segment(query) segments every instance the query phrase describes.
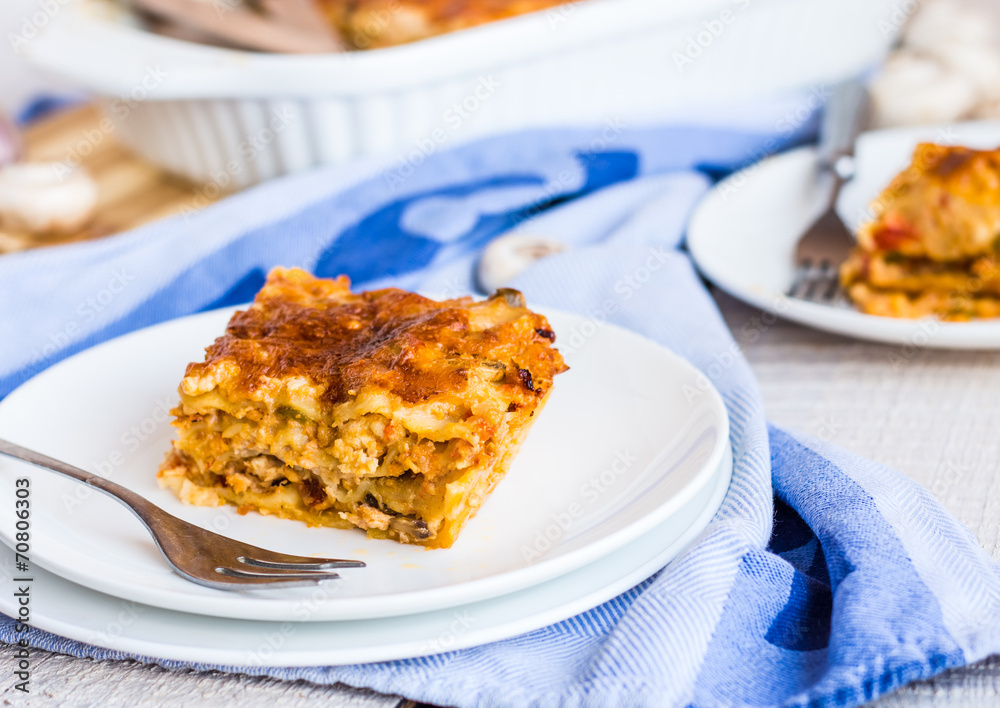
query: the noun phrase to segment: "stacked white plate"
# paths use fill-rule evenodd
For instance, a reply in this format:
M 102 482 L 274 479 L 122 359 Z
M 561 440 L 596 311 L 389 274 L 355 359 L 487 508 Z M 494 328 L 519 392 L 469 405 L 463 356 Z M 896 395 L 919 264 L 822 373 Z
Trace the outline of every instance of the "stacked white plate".
M 13 509 L 15 478 L 30 478 L 31 527 L 30 531 L 31 625 L 75 640 L 152 657 L 240 666 L 296 666 L 350 664 L 428 655 L 503 639 L 554 623 L 599 605 L 649 577 L 682 551 L 709 523 L 728 489 L 732 468 L 728 421 L 721 397 L 692 366 L 659 345 L 613 325 L 597 325 L 576 315 L 544 310 L 562 341 L 578 345 L 561 347 L 572 370 L 559 377 L 550 400 L 510 472 L 452 549 L 431 551 L 367 537 L 359 531 L 311 528 L 299 523 L 222 508 L 188 507 L 157 485 L 154 474 L 171 441 L 170 414 L 183 371 L 223 330 L 233 310 L 222 310 L 173 321 L 119 338 L 71 357 L 29 381 L 0 403 L 0 436 L 116 480 L 179 517 L 249 543 L 289 553 L 365 560 L 367 568 L 343 570 L 339 581 L 305 589 L 235 593 L 211 590 L 185 581 L 168 569 L 145 530 L 125 507 L 85 486 L 12 460 L 0 459 L 0 482 Z M 11 547 L 15 541 L 14 514 L 0 514 L 0 537 Z M 16 616 L 13 592 L 0 592 L 0 611 Z

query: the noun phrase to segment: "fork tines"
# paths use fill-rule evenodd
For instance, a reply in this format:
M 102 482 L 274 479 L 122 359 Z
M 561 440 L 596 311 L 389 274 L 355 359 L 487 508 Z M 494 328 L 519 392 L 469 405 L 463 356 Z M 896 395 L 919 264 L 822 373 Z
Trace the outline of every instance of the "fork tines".
M 219 565 L 213 569 L 219 575 L 245 582 L 268 583 L 268 587 L 313 584 L 339 579 L 340 575 L 332 571 L 342 568 L 364 568 L 366 564 L 360 561 L 337 559 L 311 558 L 274 553 L 260 549 L 260 555 L 268 554 L 275 560 L 268 560 L 242 555 L 235 559 L 240 566 Z
M 244 564 L 260 568 L 286 570 L 309 570 L 313 571 L 343 568 L 362 568 L 367 566 L 364 562 L 352 560 L 332 559 L 308 559 L 304 558 L 300 561 L 292 560 L 285 560 L 278 562 L 240 556 L 236 560 Z
M 840 284 L 837 265 L 826 259 L 816 264 L 811 260 L 804 260 L 796 269 L 794 280 L 786 295 L 790 297 L 827 305 L 837 304 L 845 300 Z

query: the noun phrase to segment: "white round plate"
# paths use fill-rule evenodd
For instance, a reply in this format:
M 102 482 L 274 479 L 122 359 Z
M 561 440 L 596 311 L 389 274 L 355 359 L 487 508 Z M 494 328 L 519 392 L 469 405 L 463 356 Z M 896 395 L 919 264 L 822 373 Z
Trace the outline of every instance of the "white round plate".
M 170 444 L 169 415 L 186 363 L 203 357 L 203 348 L 223 332 L 232 309 L 168 322 L 89 349 L 43 372 L 0 402 L 0 436 L 113 479 L 181 518 L 248 543 L 288 553 L 364 560 L 368 567 L 340 571 L 344 582 L 305 617 L 300 608 L 310 589 L 234 593 L 198 587 L 170 571 L 145 530 L 125 507 L 86 486 L 11 460 L 0 460 L 2 478 L 29 475 L 32 484 L 31 559 L 40 566 L 86 587 L 148 605 L 213 616 L 260 620 L 309 621 L 373 618 L 424 612 L 483 600 L 541 583 L 600 559 L 684 510 L 686 504 L 709 485 L 728 445 L 728 419 L 720 397 L 689 364 L 654 342 L 612 325 L 598 327 L 576 315 L 545 311 L 558 336 L 579 346 L 562 348 L 572 370 L 559 376 L 550 399 L 508 474 L 450 550 L 432 550 L 369 538 L 357 530 L 310 528 L 302 523 L 254 514 L 239 516 L 232 507 L 187 507 L 156 483 L 155 472 Z M 0 536 L 9 543 L 15 535 L 13 515 L 0 515 Z
M 430 655 L 498 641 L 544 627 L 589 610 L 626 591 L 658 571 L 687 547 L 710 522 L 728 490 L 732 469 L 732 456 L 729 449 L 707 486 L 677 514 L 610 556 L 547 582 L 500 597 L 438 611 L 391 618 L 300 623 L 259 622 L 199 616 L 131 603 L 83 587 L 40 569 L 33 569 L 31 625 L 58 635 L 115 650 L 161 659 L 238 666 L 310 666 L 367 663 Z M 298 604 L 299 613 L 310 614 L 326 599 L 322 586 Z M 0 611 L 15 616 L 18 610 L 12 591 L 0 593 Z
M 907 320 L 868 315 L 847 307 L 825 306 L 785 297 L 793 281 L 794 250 L 799 238 L 824 208 L 828 187 L 819 180 L 814 149 L 804 148 L 773 156 L 720 182 L 699 205 L 688 228 L 687 246 L 700 271 L 722 290 L 762 310 L 801 324 L 852 337 L 911 346 L 963 349 L 1000 348 L 1000 321 L 942 322 L 933 319 Z M 1000 146 L 1000 122 L 981 122 L 941 126 L 891 129 L 863 134 L 856 145 L 856 177 L 844 187 L 837 209 L 848 226 L 855 228 L 865 220 L 869 204 L 910 161 L 916 143 L 925 141 L 984 148 Z

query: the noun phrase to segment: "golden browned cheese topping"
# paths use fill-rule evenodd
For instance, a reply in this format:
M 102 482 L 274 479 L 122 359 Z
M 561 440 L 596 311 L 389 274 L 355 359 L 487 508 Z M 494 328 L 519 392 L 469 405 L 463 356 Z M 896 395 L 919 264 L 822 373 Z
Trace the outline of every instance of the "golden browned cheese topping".
M 188 365 L 187 375 L 198 375 L 222 360 L 238 363 L 238 375 L 225 383 L 228 390 L 252 391 L 267 378 L 305 377 L 325 388 L 324 401 L 334 404 L 346 401 L 363 389 L 373 387 L 395 394 L 408 403 L 417 403 L 445 393 L 462 391 L 468 383 L 470 371 L 487 365 L 497 372 L 497 385 L 509 388 L 513 399 L 542 397 L 551 385 L 553 376 L 566 368 L 559 352 L 551 346 L 554 336 L 546 319 L 524 307 L 519 292 L 502 291 L 487 301 L 475 303 L 469 297 L 439 302 L 395 288 L 352 295 L 348 278 L 317 279 L 300 269 L 273 269 L 250 309 L 234 314 L 224 335 L 208 348 L 205 362 Z
M 924 143 L 916 148 L 911 165 L 897 176 L 875 201 L 874 208 L 878 216 L 859 230 L 859 244 L 867 251 L 893 251 L 909 257 L 925 257 L 938 261 L 949 261 L 989 254 L 994 250 L 1000 233 L 1000 150 L 976 150 L 964 147 L 950 147 Z
M 877 216 L 858 230 L 858 245 L 840 269 L 840 281 L 852 301 L 865 313 L 896 317 L 937 317 L 951 322 L 997 316 L 1000 311 L 1000 272 L 997 265 L 1000 254 L 1000 150 L 984 150 L 924 143 L 916 146 L 910 166 L 897 175 L 872 205 Z
M 540 10 L 567 3 L 572 0 L 320 0 L 324 12 L 341 32 L 349 43 L 358 49 L 383 47 L 410 42 L 445 33 Z

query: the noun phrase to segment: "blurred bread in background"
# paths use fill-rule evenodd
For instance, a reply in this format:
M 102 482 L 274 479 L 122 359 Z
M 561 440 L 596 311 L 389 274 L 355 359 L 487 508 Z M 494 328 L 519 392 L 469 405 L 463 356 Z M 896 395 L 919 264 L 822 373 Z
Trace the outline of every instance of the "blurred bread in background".
M 906 22 L 901 41 L 871 85 L 875 127 L 948 122 L 972 119 L 1000 119 L 1000 4 L 992 0 L 912 0 L 899 6 L 899 14 L 889 22 Z M 906 8 L 912 8 L 913 12 L 907 16 Z

